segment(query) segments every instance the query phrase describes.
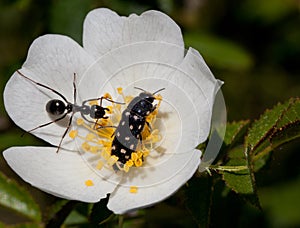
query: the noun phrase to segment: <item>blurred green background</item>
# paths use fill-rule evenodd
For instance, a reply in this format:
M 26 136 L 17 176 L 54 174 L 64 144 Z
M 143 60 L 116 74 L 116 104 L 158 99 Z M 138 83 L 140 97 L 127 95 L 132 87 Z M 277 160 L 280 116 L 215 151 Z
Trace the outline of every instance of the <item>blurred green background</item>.
M 247 119 L 255 120 L 266 109 L 286 100 L 290 97 L 300 96 L 300 0 L 270 0 L 266 1 L 254 0 L 129 0 L 98 0 L 0 0 L 0 90 L 2 95 L 5 84 L 14 71 L 20 68 L 26 57 L 28 48 L 34 39 L 43 34 L 52 33 L 66 34 L 81 44 L 82 26 L 85 15 L 92 9 L 99 7 L 108 7 L 121 15 L 138 14 L 149 9 L 155 9 L 165 12 L 177 22 L 182 28 L 186 45 L 198 49 L 216 77 L 224 81 L 223 92 L 227 107 L 229 121 Z M 269 164 L 257 174 L 258 188 L 263 211 L 257 210 L 240 202 L 235 197 L 224 199 L 216 210 L 220 212 L 219 221 L 214 222 L 216 226 L 221 225 L 225 227 L 260 225 L 267 227 L 300 227 L 300 152 L 300 142 L 294 142 L 275 151 Z M 1 151 L 13 145 L 36 145 L 44 143 L 28 135 L 21 138 L 22 130 L 18 129 L 10 120 L 6 114 L 1 98 L 0 105 L 0 145 Z M 176 227 L 184 227 L 189 224 L 187 215 L 179 210 L 172 213 L 160 213 L 170 211 L 164 204 L 155 209 L 149 209 L 148 213 L 154 226 L 168 222 Z M 25 186 L 36 193 L 36 197 L 41 206 L 52 198 L 36 190 L 31 188 L 19 180 Z M 0 169 L 9 176 L 16 177 L 7 166 L 1 156 L 0 161 Z M 0 220 L 3 215 L 0 207 Z

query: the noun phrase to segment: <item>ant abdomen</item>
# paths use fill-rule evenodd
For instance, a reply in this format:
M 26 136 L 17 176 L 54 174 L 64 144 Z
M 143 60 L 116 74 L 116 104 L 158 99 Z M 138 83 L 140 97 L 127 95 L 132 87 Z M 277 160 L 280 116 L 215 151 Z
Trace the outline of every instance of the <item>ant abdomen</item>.
M 63 114 L 65 112 L 66 108 L 66 106 L 64 102 L 60 100 L 56 99 L 52 99 L 54 100 L 50 100 L 46 105 L 46 111 L 50 114 L 55 116 L 59 116 Z

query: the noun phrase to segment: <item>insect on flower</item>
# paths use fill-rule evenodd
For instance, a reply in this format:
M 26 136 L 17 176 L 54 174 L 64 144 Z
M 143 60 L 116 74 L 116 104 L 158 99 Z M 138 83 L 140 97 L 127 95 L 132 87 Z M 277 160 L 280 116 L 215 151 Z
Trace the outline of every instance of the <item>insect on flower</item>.
M 3 157 L 11 168 L 25 181 L 41 190 L 61 198 L 90 203 L 95 203 L 109 196 L 107 207 L 116 214 L 123 214 L 136 209 L 148 207 L 165 199 L 173 194 L 191 178 L 198 169 L 202 153 L 197 146 L 207 140 L 213 121 L 213 109 L 216 95 L 223 82 L 215 78 L 199 52 L 190 46 L 187 51 L 180 27 L 167 15 L 158 11 L 151 10 L 138 15 L 120 16 L 115 12 L 105 8 L 91 10 L 84 21 L 82 47 L 70 38 L 63 35 L 47 34 L 34 40 L 28 51 L 28 55 L 20 71 L 31 78 L 34 82 L 20 76 L 18 72 L 14 73 L 6 84 L 3 94 L 5 109 L 16 125 L 27 131 L 41 124 L 47 123 L 30 133 L 53 145 L 60 145 L 59 154 L 55 153 L 57 147 L 49 146 L 23 146 L 10 147 L 3 152 Z M 58 104 L 60 112 L 55 116 L 45 110 L 45 104 L 55 98 L 61 100 Z M 139 86 L 153 92 L 161 88 L 165 88 L 162 94 L 148 93 L 143 90 L 132 94 L 132 85 Z M 111 103 L 117 93 L 123 96 L 126 105 Z M 100 113 L 99 120 L 90 115 L 94 104 Z M 71 116 L 73 118 L 69 131 L 66 127 Z M 127 94 L 121 93 L 123 87 Z M 112 99 L 106 92 L 114 95 Z M 92 101 L 88 98 L 99 98 Z M 66 135 L 61 144 L 63 134 Z M 44 83 L 41 87 L 37 82 Z
M 18 74 L 23 77 L 30 81 L 38 86 L 42 87 L 51 91 L 56 94 L 62 98 L 62 100 L 56 99 L 52 99 L 46 103 L 45 108 L 48 114 L 56 118 L 51 121 L 44 124 L 38 126 L 26 132 L 29 133 L 37 129 L 47 126 L 51 124 L 59 121 L 65 118 L 69 114 L 71 114 L 69 121 L 65 130 L 62 136 L 58 146 L 56 152 L 58 152 L 63 140 L 70 128 L 74 114 L 77 112 L 79 112 L 84 120 L 94 124 L 94 127 L 99 127 L 97 123 L 99 119 L 107 119 L 106 111 L 110 111 L 109 108 L 102 107 L 102 100 L 104 99 L 110 102 L 114 103 L 123 104 L 123 103 L 116 102 L 104 96 L 97 98 L 84 100 L 81 105 L 76 104 L 77 91 L 76 86 L 76 73 L 74 73 L 73 80 L 73 95 L 74 103 L 67 100 L 65 96 L 64 96 L 59 92 L 52 88 L 46 85 L 37 82 L 30 78 L 26 76 L 18 70 Z M 100 101 L 99 105 L 96 104 L 88 105 L 88 103 L 93 101 Z M 96 121 L 94 122 L 90 120 L 85 116 L 89 116 Z
M 126 109 L 122 112 L 122 116 L 120 122 L 115 131 L 114 136 L 111 147 L 111 155 L 118 157 L 118 162 L 114 165 L 115 170 L 122 170 L 125 164 L 129 167 L 133 165 L 138 166 L 142 165 L 143 157 L 143 153 L 134 155 L 132 154 L 137 151 L 138 143 L 140 142 L 142 147 L 143 136 L 142 138 L 142 133 L 145 128 L 146 124 L 151 131 L 151 127 L 147 119 L 150 114 L 156 110 L 157 104 L 153 105 L 154 100 L 160 98 L 154 95 L 166 88 L 160 89 L 153 93 L 148 92 L 140 88 L 134 87 L 143 91 L 137 96 L 131 100 Z

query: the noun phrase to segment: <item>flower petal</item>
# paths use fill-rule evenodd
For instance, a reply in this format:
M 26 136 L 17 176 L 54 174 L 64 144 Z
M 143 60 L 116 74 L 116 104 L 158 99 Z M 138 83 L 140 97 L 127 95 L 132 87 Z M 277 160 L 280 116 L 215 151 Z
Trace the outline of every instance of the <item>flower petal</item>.
M 162 78 L 166 79 L 176 84 L 178 88 L 185 92 L 186 96 L 192 101 L 194 109 L 190 108 L 190 112 L 196 112 L 196 117 L 198 120 L 200 128 L 199 127 L 200 135 L 198 144 L 206 140 L 208 136 L 210 129 L 212 110 L 214 103 L 215 96 L 218 91 L 223 83 L 222 81 L 215 79 L 215 78 L 206 64 L 199 52 L 190 47 L 184 59 L 177 69 L 172 72 L 163 75 Z M 190 118 L 183 118 L 183 125 L 188 124 L 192 119 Z
M 169 43 L 183 47 L 184 46 L 181 31 L 177 24 L 168 16 L 158 11 L 147 11 L 139 16 L 132 14 L 128 17 L 121 17 L 111 10 L 105 8 L 101 8 L 90 11 L 84 22 L 83 47 L 95 57 L 99 57 L 112 50 L 125 45 L 148 41 L 157 41 L 167 43 Z
M 101 69 L 106 74 L 107 82 L 97 84 L 102 87 L 102 91 L 106 91 L 113 92 L 113 88 L 125 85 L 121 82 L 132 82 L 138 79 L 148 77 L 157 71 L 157 65 L 170 65 L 172 66 L 180 64 L 184 56 L 184 45 L 182 35 L 180 29 L 173 20 L 163 13 L 155 11 L 147 11 L 140 16 L 134 15 L 128 17 L 120 17 L 114 12 L 107 9 L 97 9 L 90 12 L 86 18 L 84 25 L 84 33 L 83 40 L 84 48 L 96 58 L 96 67 Z M 86 74 L 85 80 L 90 81 L 90 74 Z M 114 83 L 115 78 L 118 83 Z
M 190 102 L 184 102 L 189 100 L 193 103 L 184 110 L 180 117 L 184 126 L 194 125 L 191 129 L 197 128 L 199 132 L 197 142 L 190 146 L 195 146 L 207 139 L 210 129 L 211 117 L 215 96 L 220 87 L 223 83 L 215 78 L 199 53 L 194 49 L 190 48 L 185 57 L 178 62 L 167 62 L 162 58 L 157 62 L 150 61 L 151 57 L 147 60 L 146 56 L 141 62 L 142 57 L 136 56 L 136 59 L 130 58 L 130 54 L 125 55 L 117 55 L 118 51 L 122 51 L 125 47 L 113 51 L 108 55 L 102 56 L 97 62 L 107 74 L 107 81 L 102 84 L 103 91 L 112 91 L 114 87 L 132 88 L 135 86 L 153 92 L 161 88 L 166 88 L 163 94 L 172 89 L 162 81 L 164 80 L 174 85 L 172 94 L 168 102 L 175 106 L 185 106 Z M 165 47 L 169 47 L 169 50 L 182 49 L 166 43 Z M 180 94 L 186 98 L 180 99 L 177 95 L 179 90 L 184 92 Z M 127 53 L 130 53 L 130 48 L 135 48 L 137 44 L 127 46 L 128 50 Z M 164 97 L 164 102 L 169 98 Z M 131 94 L 137 93 L 131 90 Z M 114 98 L 118 95 L 114 93 Z M 184 103 L 179 103 L 181 99 Z M 161 50 L 167 50 L 162 47 Z M 138 53 L 137 49 L 134 53 Z
M 45 35 L 35 40 L 29 50 L 27 59 L 20 72 L 31 79 L 52 88 L 61 94 L 70 102 L 74 102 L 73 93 L 74 95 L 73 81 L 74 73 L 76 73 L 76 86 L 82 79 L 87 68 L 93 63 L 93 59 L 74 41 L 66 36 L 56 35 Z M 15 72 L 6 85 L 4 92 L 4 101 L 7 112 L 15 123 L 26 131 L 28 131 L 38 126 L 52 121 L 58 117 L 49 116 L 45 109 L 46 103 L 52 99 L 58 99 L 62 100 L 62 97 L 58 95 L 49 89 L 44 88 L 35 84 L 21 76 L 19 73 Z M 54 145 L 58 145 L 65 130 L 68 123 L 68 118 L 57 123 L 32 131 L 33 134 L 45 140 Z M 88 89 L 83 87 L 77 89 L 77 100 L 84 98 L 80 93 L 83 94 L 82 89 L 89 91 L 89 96 L 96 95 L 94 91 L 98 91 L 94 82 L 90 82 Z M 69 143 L 67 137 L 64 141 L 65 148 Z
M 76 82 L 79 83 L 88 67 L 95 61 L 81 46 L 69 37 L 60 35 L 45 35 L 36 39 L 29 48 L 27 59 L 23 65 L 21 71 L 27 76 L 34 80 L 54 88 L 55 90 L 63 92 L 63 94 L 69 101 L 73 101 L 73 76 L 76 72 Z
M 55 148 L 45 147 L 13 147 L 4 151 L 3 155 L 10 167 L 21 177 L 27 182 L 40 189 L 56 196 L 72 200 L 77 200 L 85 202 L 98 202 L 101 198 L 105 198 L 107 194 L 114 190 L 120 178 L 115 176 L 110 176 L 111 182 L 109 182 L 105 179 L 101 178 L 91 169 L 87 165 L 78 153 L 68 152 L 62 149 L 57 153 L 55 152 Z
M 181 162 L 182 166 L 178 166 L 177 172 L 172 173 L 170 177 L 166 179 L 161 179 L 161 182 L 153 183 L 150 185 L 143 185 L 143 183 L 147 182 L 147 178 L 152 178 L 154 175 L 165 176 L 165 172 L 169 173 L 169 164 L 166 164 L 151 168 L 148 170 L 140 174 L 140 169 L 135 172 L 130 173 L 128 178 L 119 185 L 116 189 L 110 196 L 108 204 L 108 208 L 117 214 L 122 214 L 126 212 L 137 208 L 142 207 L 148 206 L 163 200 L 172 194 L 188 180 L 190 179 L 196 170 L 200 162 L 200 157 L 201 153 L 198 149 L 190 152 L 190 158 L 182 163 Z M 181 163 L 179 160 L 177 164 Z M 176 158 L 174 161 L 178 159 Z

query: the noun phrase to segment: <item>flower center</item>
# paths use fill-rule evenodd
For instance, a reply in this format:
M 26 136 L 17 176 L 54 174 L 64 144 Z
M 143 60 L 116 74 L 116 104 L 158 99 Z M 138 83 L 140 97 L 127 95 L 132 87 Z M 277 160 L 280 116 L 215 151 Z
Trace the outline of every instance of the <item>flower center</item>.
M 70 131 L 69 136 L 74 139 L 76 138 L 80 140 L 79 142 L 80 151 L 84 156 L 89 155 L 89 159 L 97 170 L 101 170 L 104 168 L 116 171 L 121 171 L 128 172 L 131 167 L 139 167 L 143 166 L 155 143 L 159 142 L 162 138 L 159 129 L 153 128 L 162 98 L 160 95 L 155 95 L 145 92 L 136 97 L 124 95 L 121 87 L 116 90 L 123 98 L 125 105 L 113 102 L 108 106 L 110 117 L 107 119 L 99 119 L 93 124 L 85 122 L 82 118 L 78 118 L 76 123 L 80 129 L 85 129 L 80 132 L 85 134 L 79 134 L 78 130 L 74 130 Z M 104 95 L 111 100 L 113 100 L 109 94 Z M 89 104 L 94 105 L 96 101 Z

